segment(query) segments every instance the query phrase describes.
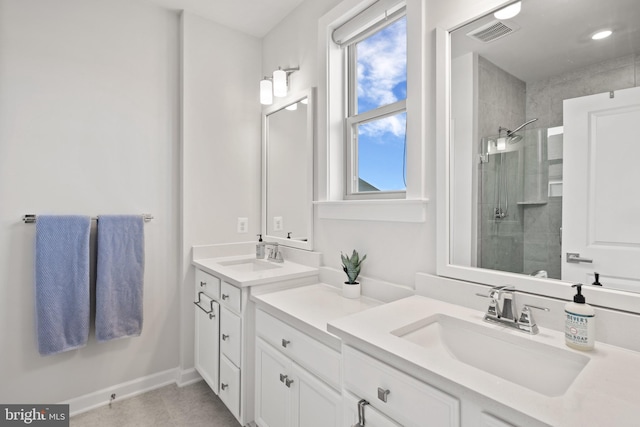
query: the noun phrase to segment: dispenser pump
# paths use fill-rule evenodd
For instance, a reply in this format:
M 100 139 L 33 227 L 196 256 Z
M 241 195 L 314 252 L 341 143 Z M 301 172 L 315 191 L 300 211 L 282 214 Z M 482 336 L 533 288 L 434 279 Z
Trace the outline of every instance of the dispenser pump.
M 594 271 L 595 281 L 591 284 L 597 286 L 602 286 L 602 285 L 599 281 L 599 273 L 595 272 Z
M 577 288 L 577 292 L 575 296 L 574 294 L 573 301 L 576 303 L 581 304 L 585 304 L 586 302 L 585 298 L 582 294 L 581 292 L 582 284 L 575 284 L 571 286 Z

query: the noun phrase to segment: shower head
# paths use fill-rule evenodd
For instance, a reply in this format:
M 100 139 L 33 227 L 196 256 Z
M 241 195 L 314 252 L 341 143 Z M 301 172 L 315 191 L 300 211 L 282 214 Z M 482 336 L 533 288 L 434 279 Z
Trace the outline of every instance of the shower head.
M 529 124 L 534 122 L 538 120 L 537 118 L 534 118 L 522 124 L 513 130 L 510 130 L 506 128 L 500 127 L 499 128 L 499 133 L 503 132 L 501 131 L 506 131 L 506 134 L 508 138 L 508 143 L 512 144 L 518 142 L 522 139 L 522 135 L 516 135 L 516 132 L 520 130 Z

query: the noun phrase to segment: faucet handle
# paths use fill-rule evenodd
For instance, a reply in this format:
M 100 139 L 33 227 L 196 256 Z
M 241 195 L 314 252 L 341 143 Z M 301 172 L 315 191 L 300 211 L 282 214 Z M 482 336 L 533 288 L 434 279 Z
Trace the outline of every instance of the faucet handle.
M 526 304 L 524 304 L 518 323 L 521 330 L 525 330 L 531 334 L 538 334 L 538 328 L 533 316 L 533 314 L 530 309 L 535 309 L 544 311 L 549 312 L 550 310 L 549 308 Z

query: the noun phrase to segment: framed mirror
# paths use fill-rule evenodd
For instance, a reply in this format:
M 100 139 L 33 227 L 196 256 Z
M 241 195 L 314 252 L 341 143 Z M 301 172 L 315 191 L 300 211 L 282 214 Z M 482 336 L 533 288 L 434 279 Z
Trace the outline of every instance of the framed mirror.
M 263 239 L 286 246 L 309 250 L 313 249 L 312 235 L 313 231 L 313 155 L 314 123 L 314 88 L 300 93 L 291 95 L 264 109 L 263 113 L 262 176 L 262 223 Z
M 640 148 L 628 137 L 635 133 L 633 124 L 640 120 L 640 2 L 632 0 L 589 0 L 558 2 L 554 0 L 522 0 L 519 14 L 510 18 L 497 18 L 494 13 L 510 3 L 504 3 L 480 17 L 473 16 L 458 26 L 438 32 L 439 142 L 439 200 L 443 200 L 438 217 L 446 226 L 439 233 L 438 274 L 493 285 L 514 285 L 524 291 L 565 299 L 571 297 L 570 283 L 602 284 L 585 288 L 595 304 L 640 313 L 640 201 L 633 183 L 640 182 L 640 173 L 632 162 L 640 156 Z M 611 31 L 608 37 L 595 36 L 605 30 Z

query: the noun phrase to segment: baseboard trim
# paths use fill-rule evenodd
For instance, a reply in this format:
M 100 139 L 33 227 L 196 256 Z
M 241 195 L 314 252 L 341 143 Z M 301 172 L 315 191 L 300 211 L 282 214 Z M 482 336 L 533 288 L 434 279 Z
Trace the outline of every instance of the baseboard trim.
M 60 403 L 70 405 L 70 417 L 108 404 L 109 404 L 111 394 L 116 394 L 116 399 L 120 400 L 138 395 L 145 392 L 171 384 L 177 383 L 182 374 L 177 367 L 162 372 L 132 380 L 65 401 Z M 189 383 L 185 382 L 178 385 L 185 385 Z M 195 380 L 190 381 L 195 383 Z
M 180 387 L 186 386 L 197 382 L 203 379 L 194 367 L 190 369 L 184 370 L 177 369 L 176 384 Z

